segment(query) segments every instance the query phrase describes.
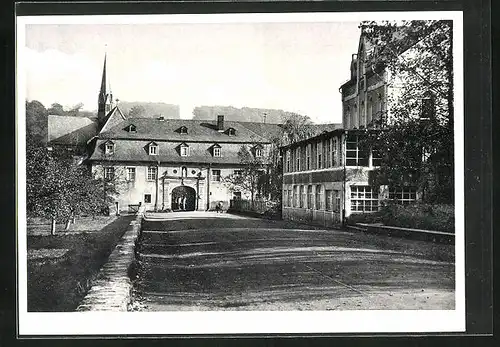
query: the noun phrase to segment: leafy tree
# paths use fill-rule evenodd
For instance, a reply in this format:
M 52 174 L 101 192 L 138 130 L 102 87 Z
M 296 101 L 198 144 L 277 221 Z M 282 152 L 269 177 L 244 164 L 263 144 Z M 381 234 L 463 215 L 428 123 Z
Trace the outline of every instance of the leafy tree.
M 146 114 L 146 110 L 144 106 L 140 105 L 136 105 L 131 108 L 129 112 L 129 117 L 133 118 L 138 117 L 140 117 Z
M 45 218 L 51 221 L 51 235 L 55 234 L 56 222 L 66 222 L 66 230 L 77 215 L 95 215 L 102 212 L 112 202 L 112 197 L 116 192 L 113 185 L 91 174 L 87 167 L 76 164 L 72 156 L 61 150 L 55 148 L 50 152 L 44 147 L 39 145 L 30 138 L 27 143 L 26 171 L 27 175 L 27 215 Z
M 296 142 L 314 135 L 311 127 L 312 123 L 310 117 L 294 113 L 289 113 L 283 117 L 282 132 L 282 144 L 287 144 L 291 143 Z
M 262 186 L 265 175 L 265 165 L 263 159 L 257 156 L 253 153 L 243 144 L 238 153 L 238 156 L 243 167 L 241 171 L 230 175 L 224 178 L 224 183 L 228 186 L 231 191 L 245 191 L 250 193 L 251 197 L 251 203 L 253 209 L 256 194 Z
M 48 108 L 48 113 L 52 115 L 57 115 L 61 116 L 66 115 L 66 113 L 62 105 L 58 103 L 53 103 L 49 109 Z
M 374 48 L 366 57 L 365 66 L 378 74 L 384 67 L 393 77 L 387 81 L 389 89 L 394 91 L 388 98 L 389 117 L 381 124 L 382 130 L 368 134 L 364 144 L 376 148 L 382 155 L 382 163 L 372 183 L 396 186 L 414 185 L 418 187 L 427 202 L 453 203 L 453 171 L 453 148 L 454 144 L 453 131 L 454 104 L 453 86 L 452 21 L 433 21 L 373 22 L 361 22 L 361 29 Z
M 36 100 L 31 101 L 26 101 L 26 135 L 34 141 L 40 145 L 42 145 L 46 143 L 48 135 L 47 131 L 48 121 L 48 113 L 46 109 L 42 103 Z

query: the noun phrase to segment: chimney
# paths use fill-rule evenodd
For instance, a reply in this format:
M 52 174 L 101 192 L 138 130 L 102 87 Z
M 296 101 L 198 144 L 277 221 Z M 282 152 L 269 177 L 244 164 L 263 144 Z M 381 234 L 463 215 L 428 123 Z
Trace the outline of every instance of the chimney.
M 219 132 L 223 132 L 224 130 L 224 115 L 218 115 L 217 118 L 217 129 Z

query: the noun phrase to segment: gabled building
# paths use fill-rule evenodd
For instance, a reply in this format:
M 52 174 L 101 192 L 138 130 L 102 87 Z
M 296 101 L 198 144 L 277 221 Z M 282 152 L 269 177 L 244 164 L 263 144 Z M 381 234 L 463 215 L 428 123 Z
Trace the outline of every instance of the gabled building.
M 161 116 L 153 118 L 126 118 L 117 105 L 113 104 L 111 92 L 107 90 L 105 60 L 99 99 L 98 115 L 99 133 L 88 142 L 92 149 L 88 161 L 94 173 L 114 183 L 119 193 L 113 206 L 119 210 L 127 210 L 129 205 L 143 204 L 147 210 L 201 210 L 214 209 L 217 203 L 222 202 L 227 207 L 231 198 L 244 197 L 248 192 L 231 191 L 223 182 L 225 177 L 241 170 L 243 166 L 237 152 L 245 145 L 254 156 L 266 159 L 271 145 L 270 134 L 279 133 L 279 126 L 274 124 L 265 124 L 267 136 L 259 132 L 260 126 L 253 123 L 225 121 L 224 115 L 218 115 L 214 121 L 167 119 Z
M 380 186 L 375 188 L 370 184 L 375 169 L 380 165 L 382 153 L 373 148 L 365 148 L 362 139 L 369 132 L 375 132 L 386 126 L 391 126 L 391 102 L 397 102 L 399 85 L 403 77 L 391 75 L 382 60 L 373 59 L 378 53 L 379 48 L 368 39 L 366 33 L 362 30 L 357 53 L 352 55 L 350 67 L 350 79 L 340 87 L 342 102 L 342 129 L 337 129 L 282 147 L 283 169 L 283 193 L 282 214 L 285 219 L 329 226 L 341 224 L 353 214 L 377 212 L 384 200 L 395 200 L 402 204 L 409 204 L 420 198 L 418 190 L 412 186 L 398 187 Z M 433 102 L 432 96 L 424 93 L 419 107 L 413 113 L 419 118 L 423 109 L 429 115 L 429 101 Z M 412 53 L 411 49 L 415 42 L 407 42 L 397 54 L 403 55 Z M 401 40 L 402 36 L 396 33 L 393 40 Z

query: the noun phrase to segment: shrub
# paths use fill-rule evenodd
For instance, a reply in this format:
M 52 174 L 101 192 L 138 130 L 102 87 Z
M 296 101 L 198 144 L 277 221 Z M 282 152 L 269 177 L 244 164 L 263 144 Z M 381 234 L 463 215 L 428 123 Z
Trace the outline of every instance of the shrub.
M 363 214 L 354 214 L 349 217 L 349 223 L 381 223 L 385 225 L 419 229 L 432 230 L 450 232 L 454 232 L 454 205 L 436 205 L 419 203 L 405 206 L 394 204 L 389 204 L 381 208 L 379 212 Z

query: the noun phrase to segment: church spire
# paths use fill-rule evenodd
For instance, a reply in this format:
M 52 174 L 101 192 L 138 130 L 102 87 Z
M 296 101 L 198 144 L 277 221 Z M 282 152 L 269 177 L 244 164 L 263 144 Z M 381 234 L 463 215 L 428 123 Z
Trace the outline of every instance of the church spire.
M 106 67 L 107 53 L 105 53 L 103 68 L 101 85 L 99 95 L 99 103 L 105 103 L 107 98 L 106 83 L 107 85 L 106 71 Z
M 98 100 L 98 122 L 100 126 L 104 125 L 106 117 L 111 110 L 113 102 L 108 79 L 107 74 L 107 52 L 105 52 L 103 68 L 102 75 L 101 83 Z

